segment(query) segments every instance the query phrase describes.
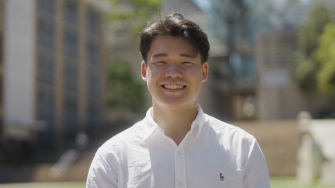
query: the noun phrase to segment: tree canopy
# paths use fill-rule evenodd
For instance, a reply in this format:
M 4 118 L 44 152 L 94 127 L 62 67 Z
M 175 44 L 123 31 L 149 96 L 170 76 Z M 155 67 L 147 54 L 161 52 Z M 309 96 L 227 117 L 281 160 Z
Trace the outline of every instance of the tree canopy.
M 132 74 L 128 63 L 122 61 L 118 61 L 109 71 L 107 77 L 107 83 L 106 87 L 107 93 L 106 97 L 107 99 L 107 104 L 110 109 L 114 109 L 120 111 L 130 110 L 132 112 L 137 113 L 143 111 L 145 103 L 145 82 L 139 79 L 135 79 Z
M 137 35 L 146 25 L 147 21 L 151 18 L 153 14 L 157 13 L 159 10 L 161 2 L 161 0 L 108 0 L 112 5 L 112 9 L 110 14 L 109 17 L 111 20 L 116 20 L 121 21 L 129 27 L 131 34 Z
M 310 13 L 308 19 L 299 27 L 297 39 L 298 47 L 294 54 L 293 60 L 294 70 L 294 77 L 297 84 L 304 90 L 317 90 L 325 94 L 331 95 L 335 95 L 335 57 L 334 53 L 335 47 L 335 27 L 333 17 L 335 16 L 334 11 L 330 10 L 323 4 L 317 4 Z
M 146 98 L 145 83 L 143 80 L 135 78 L 131 69 L 128 57 L 115 57 L 111 61 L 112 66 L 107 70 L 106 85 L 106 98 L 107 106 L 109 109 L 118 111 L 119 113 L 130 112 L 139 114 L 145 112 Z M 121 37 L 128 38 L 138 34 L 146 25 L 148 20 L 150 20 L 159 10 L 160 4 L 160 0 L 107 0 L 112 4 L 109 16 L 110 24 L 113 29 L 115 39 L 116 38 Z M 130 45 L 138 45 L 137 43 L 129 44 Z M 115 53 L 112 50 L 111 53 Z M 132 55 L 132 52 L 128 53 Z
M 268 23 L 267 13 L 270 5 L 268 0 L 209 0 L 210 4 L 208 11 L 212 21 L 212 25 L 215 35 L 219 35 L 228 49 L 229 53 L 235 51 L 236 43 L 239 41 L 252 41 L 255 37 L 259 31 L 266 27 Z
M 317 80 L 317 86 L 320 91 L 326 94 L 331 95 L 335 95 L 335 40 L 335 25 L 334 23 L 330 23 L 325 26 L 324 32 L 322 34 L 319 39 L 319 46 L 316 50 L 315 53 L 315 57 L 320 64 L 320 66 L 316 76 Z

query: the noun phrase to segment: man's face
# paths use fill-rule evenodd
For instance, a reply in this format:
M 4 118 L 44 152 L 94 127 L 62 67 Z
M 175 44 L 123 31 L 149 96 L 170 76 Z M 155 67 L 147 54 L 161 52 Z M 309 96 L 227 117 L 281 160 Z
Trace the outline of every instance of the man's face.
M 181 108 L 190 105 L 197 105 L 197 97 L 200 91 L 201 85 L 207 78 L 208 68 L 208 63 L 201 64 L 201 58 L 199 53 L 195 55 L 193 48 L 189 42 L 181 37 L 159 36 L 153 40 L 152 44 L 147 56 L 147 64 L 142 61 L 141 70 L 143 80 L 147 82 L 147 85 L 153 101 L 154 106 L 158 105 L 170 108 Z

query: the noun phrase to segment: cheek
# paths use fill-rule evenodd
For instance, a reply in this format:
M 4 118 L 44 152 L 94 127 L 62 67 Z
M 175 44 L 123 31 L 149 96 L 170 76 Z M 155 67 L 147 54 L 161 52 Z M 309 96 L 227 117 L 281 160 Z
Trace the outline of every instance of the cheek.
M 148 87 L 154 84 L 155 84 L 155 83 L 157 80 L 157 71 L 150 69 L 147 71 L 147 83 Z
M 199 79 L 202 83 L 203 74 L 202 76 L 202 70 L 198 68 L 191 68 L 187 69 L 187 67 L 184 71 L 185 75 L 191 79 L 195 81 L 199 81 Z

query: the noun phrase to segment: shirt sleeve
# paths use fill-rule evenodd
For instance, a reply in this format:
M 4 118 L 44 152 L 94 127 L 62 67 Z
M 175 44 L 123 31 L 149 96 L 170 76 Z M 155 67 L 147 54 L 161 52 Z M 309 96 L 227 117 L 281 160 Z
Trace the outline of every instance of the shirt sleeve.
M 246 188 L 270 188 L 270 184 L 268 171 L 265 159 L 261 150 L 255 138 L 253 138 L 250 145 L 249 152 L 247 156 L 246 162 L 244 166 L 243 173 L 243 187 Z
M 104 152 L 102 148 L 99 148 L 99 149 L 95 155 L 90 167 L 86 183 L 86 188 L 117 188 L 118 186 L 118 168 L 119 164 L 117 159 L 115 155 L 113 153 L 109 153 L 105 151 Z

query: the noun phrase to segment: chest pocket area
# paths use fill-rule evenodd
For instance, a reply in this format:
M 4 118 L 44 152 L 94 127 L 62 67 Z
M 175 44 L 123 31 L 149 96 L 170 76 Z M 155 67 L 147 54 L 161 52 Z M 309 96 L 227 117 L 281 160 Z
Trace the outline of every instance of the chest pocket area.
M 146 151 L 131 150 L 129 153 L 128 158 L 128 162 L 127 166 L 128 170 L 128 179 L 127 186 L 128 188 L 141 187 L 151 187 L 151 178 L 152 174 L 151 169 L 151 164 L 150 157 L 149 153 L 145 152 Z

